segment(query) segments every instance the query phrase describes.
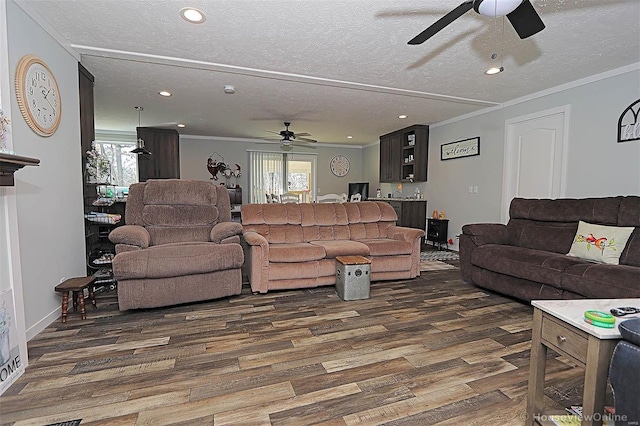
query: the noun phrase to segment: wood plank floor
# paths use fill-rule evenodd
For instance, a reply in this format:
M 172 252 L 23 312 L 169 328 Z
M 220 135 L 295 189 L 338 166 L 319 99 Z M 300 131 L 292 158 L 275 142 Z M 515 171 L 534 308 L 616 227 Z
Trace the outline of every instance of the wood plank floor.
M 70 313 L 67 324 L 54 323 L 29 343 L 29 366 L 25 374 L 0 398 L 1 424 L 42 425 L 81 419 L 81 425 L 143 425 L 147 424 L 220 425 L 375 425 L 522 425 L 527 387 L 532 311 L 528 305 L 464 284 L 457 269 L 422 273 L 420 278 L 408 281 L 372 283 L 370 300 L 342 302 L 331 287 L 253 295 L 246 286 L 242 295 L 228 299 L 169 308 L 119 313 L 114 292 L 98 294 L 98 310 L 88 309 L 88 320 L 81 321 L 78 313 Z M 547 367 L 547 405 L 566 405 L 580 403 L 583 370 L 550 351 Z

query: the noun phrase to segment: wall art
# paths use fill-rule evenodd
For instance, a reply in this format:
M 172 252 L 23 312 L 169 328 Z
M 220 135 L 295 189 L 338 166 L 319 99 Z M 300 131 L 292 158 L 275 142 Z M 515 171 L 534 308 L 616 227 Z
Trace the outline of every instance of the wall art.
M 480 155 L 480 137 L 475 137 L 441 145 L 441 160 L 447 160 L 456 158 Z
M 630 141 L 640 140 L 640 99 L 633 103 L 622 112 L 618 122 L 618 136 L 617 143 Z

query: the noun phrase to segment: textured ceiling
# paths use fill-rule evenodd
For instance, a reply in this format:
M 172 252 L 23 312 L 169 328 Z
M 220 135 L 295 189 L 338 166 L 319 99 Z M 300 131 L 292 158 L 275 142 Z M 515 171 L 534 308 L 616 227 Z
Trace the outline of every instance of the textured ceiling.
M 142 126 L 172 126 L 179 122 L 187 125 L 182 134 L 245 138 L 270 137 L 266 130 L 281 131 L 283 121 L 292 121 L 292 131 L 308 132 L 322 143 L 370 144 L 380 135 L 412 124 L 431 124 L 640 61 L 640 0 L 535 0 L 531 1 L 548 28 L 528 39 L 520 40 L 507 20 L 483 17 L 471 11 L 419 47 L 407 45 L 407 41 L 462 2 L 458 0 L 417 1 L 323 0 L 17 0 L 26 11 L 47 22 L 80 55 L 83 63 L 95 77 L 96 129 L 133 132 L 139 121 L 134 106 L 143 105 Z M 178 15 L 181 7 L 194 6 L 205 12 L 206 21 L 200 25 L 189 24 Z M 494 51 L 506 70 L 495 76 L 484 76 L 483 71 L 491 65 Z M 235 85 L 235 95 L 223 94 L 225 84 Z M 164 99 L 156 93 L 164 89 L 174 94 Z M 409 115 L 406 120 L 398 120 L 399 113 Z

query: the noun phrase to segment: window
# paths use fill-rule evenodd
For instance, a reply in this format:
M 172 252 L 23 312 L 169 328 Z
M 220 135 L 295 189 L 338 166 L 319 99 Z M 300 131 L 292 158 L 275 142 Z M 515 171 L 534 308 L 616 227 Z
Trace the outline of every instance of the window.
M 250 162 L 249 175 L 250 184 L 249 197 L 251 203 L 265 203 L 271 200 L 272 195 L 278 196 L 286 192 L 297 193 L 302 202 L 311 202 L 315 196 L 315 176 L 316 154 L 297 154 L 270 152 L 249 151 Z
M 94 146 L 98 153 L 110 162 L 111 170 L 111 184 L 122 187 L 128 187 L 132 184 L 138 182 L 137 159 L 137 154 L 129 152 L 136 147 L 135 143 L 127 142 L 95 141 Z

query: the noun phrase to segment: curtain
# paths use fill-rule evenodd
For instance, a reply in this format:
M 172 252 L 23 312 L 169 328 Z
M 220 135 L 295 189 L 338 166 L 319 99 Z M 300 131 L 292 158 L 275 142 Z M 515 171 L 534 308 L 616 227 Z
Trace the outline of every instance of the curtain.
M 283 179 L 284 173 L 284 155 L 281 153 L 269 152 L 249 151 L 249 197 L 250 203 L 267 203 L 267 194 L 281 195 L 284 191 L 285 183 Z

